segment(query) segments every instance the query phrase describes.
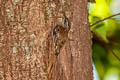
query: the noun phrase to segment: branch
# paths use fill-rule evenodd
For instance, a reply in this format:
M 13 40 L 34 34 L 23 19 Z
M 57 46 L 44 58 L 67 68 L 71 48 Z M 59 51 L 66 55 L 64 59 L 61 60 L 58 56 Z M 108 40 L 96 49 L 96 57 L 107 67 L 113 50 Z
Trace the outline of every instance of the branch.
M 88 0 L 88 2 L 96 3 L 96 1 L 94 0 Z
M 116 16 L 120 15 L 120 13 L 116 13 L 118 14 L 115 14 L 111 16 L 105 18 L 101 20 L 97 21 L 94 23 L 89 26 L 93 26 L 104 21 L 113 17 Z
M 94 36 L 103 44 L 104 44 L 105 47 L 112 52 L 112 53 L 120 62 L 120 59 L 114 52 L 110 46 L 109 48 L 109 45 L 98 35 L 94 32 L 93 31 Z M 120 13 L 116 13 L 118 14 L 115 14 L 111 16 L 105 18 L 101 20 L 97 21 L 94 23 L 90 25 L 90 27 L 100 23 L 115 16 L 116 16 L 120 15 Z
M 109 44 L 104 40 L 103 40 L 101 36 L 100 36 L 95 32 L 93 32 L 94 39 L 98 41 L 103 45 L 109 50 L 110 50 L 115 57 L 120 61 L 120 59 L 114 52 L 110 46 L 109 48 Z
M 109 50 L 110 50 L 115 57 L 120 61 L 120 59 L 114 52 L 111 47 L 108 46 L 110 45 L 106 45 L 106 46 L 108 49 Z

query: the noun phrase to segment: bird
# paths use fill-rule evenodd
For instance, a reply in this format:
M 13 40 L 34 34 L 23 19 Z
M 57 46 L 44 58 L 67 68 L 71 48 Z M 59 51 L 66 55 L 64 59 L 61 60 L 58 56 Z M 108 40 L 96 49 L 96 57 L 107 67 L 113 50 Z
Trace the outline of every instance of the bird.
M 69 40 L 68 36 L 71 26 L 71 24 L 65 13 L 63 11 L 63 18 L 64 16 L 63 20 L 64 18 L 63 22 L 64 20 L 63 24 L 56 24 L 52 31 L 52 35 L 54 50 L 53 54 L 54 53 L 51 57 L 50 60 L 50 62 L 48 67 L 48 71 L 47 69 L 49 75 L 49 73 L 50 73 L 54 63 L 54 60 L 55 62 L 57 57 L 60 53 L 61 48 L 64 46 L 64 45 L 67 40 Z
M 64 23 L 62 24 L 58 24 L 53 28 L 52 35 L 54 47 L 55 54 L 57 57 L 59 53 L 60 55 L 60 51 L 62 47 L 63 47 L 65 43 L 68 39 L 68 34 L 70 30 L 71 27 L 69 19 L 66 17 L 65 13 L 63 13 L 64 19 Z

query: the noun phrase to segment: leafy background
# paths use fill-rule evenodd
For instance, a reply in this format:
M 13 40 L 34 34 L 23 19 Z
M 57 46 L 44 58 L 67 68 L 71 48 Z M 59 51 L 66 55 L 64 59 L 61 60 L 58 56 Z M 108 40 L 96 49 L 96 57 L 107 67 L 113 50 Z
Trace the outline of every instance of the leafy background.
M 94 80 L 120 80 L 120 48 L 120 15 L 119 15 L 106 20 L 93 26 L 90 26 L 93 34 L 92 38 L 93 40 L 92 44 L 93 54 L 93 61 L 96 71 L 98 75 L 98 78 Z M 96 0 L 96 3 L 89 3 L 88 7 L 89 9 L 89 20 L 90 24 L 91 24 L 99 20 L 103 19 L 107 17 L 115 14 L 120 13 L 120 0 Z

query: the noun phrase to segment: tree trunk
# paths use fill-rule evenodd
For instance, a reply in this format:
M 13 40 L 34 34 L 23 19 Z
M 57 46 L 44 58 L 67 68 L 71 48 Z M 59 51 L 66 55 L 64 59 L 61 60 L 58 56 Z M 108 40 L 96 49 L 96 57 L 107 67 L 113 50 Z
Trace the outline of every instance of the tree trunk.
M 88 20 L 87 4 L 87 0 L 34 0 L 0 0 L 0 80 L 93 80 L 92 69 L 92 59 L 90 39 L 90 32 Z M 61 13 L 61 12 L 65 12 L 66 15 L 71 23 L 71 28 L 69 34 L 69 38 L 73 40 L 71 41 L 67 41 L 62 48 L 59 55 L 55 58 L 54 54 L 54 50 L 52 38 L 52 31 L 55 26 L 55 25 L 64 23 L 63 22 L 63 17 Z M 48 73 L 48 68 L 51 67 L 50 73 Z M 54 64 L 50 67 L 49 65 L 50 63 Z

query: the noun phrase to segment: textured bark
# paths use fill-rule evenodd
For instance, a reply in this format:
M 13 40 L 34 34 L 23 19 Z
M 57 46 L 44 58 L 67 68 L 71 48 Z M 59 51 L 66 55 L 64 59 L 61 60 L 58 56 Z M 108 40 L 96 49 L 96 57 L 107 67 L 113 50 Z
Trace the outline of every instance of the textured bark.
M 51 80 L 93 80 L 92 65 L 92 56 L 90 40 L 91 40 L 90 37 L 90 32 L 88 20 L 87 2 L 87 0 L 75 0 L 75 1 L 73 0 L 71 4 L 71 7 L 69 8 L 72 8 L 73 16 L 71 21 L 72 23 L 72 28 L 70 33 L 70 37 L 75 41 L 68 41 L 65 45 L 61 51 L 61 52 L 58 58 L 54 64 L 52 78 Z
M 73 57 L 73 73 L 72 71 L 73 76 L 73 80 L 93 80 L 92 69 L 92 59 L 91 44 L 90 44 L 91 39 L 90 35 L 91 36 L 89 25 L 88 20 L 87 2 L 87 0 L 76 0 L 74 3 L 74 7 L 73 22 L 74 32 L 73 36 L 74 35 L 73 39 L 75 39 L 75 42 L 71 43 L 71 47 L 72 51 L 71 50 Z
M 44 59 L 46 54 L 48 54 L 44 51 L 46 51 L 46 40 L 48 32 L 48 27 L 45 26 L 45 18 L 44 13 L 43 11 L 45 10 L 44 5 L 46 5 L 46 2 L 42 1 L 40 1 L 34 0 L 36 1 L 30 0 L 0 0 L 0 80 L 47 80 L 47 74 L 46 72 L 47 64 Z
M 88 0 L 0 0 L 0 80 L 53 80 L 93 80 L 92 73 L 92 58 L 90 40 L 90 31 L 88 22 L 87 1 Z M 47 70 L 51 61 L 52 55 L 54 55 L 54 52 L 52 38 L 51 34 L 53 27 L 57 24 L 62 24 L 63 20 L 63 18 L 61 14 L 62 11 L 64 11 L 72 24 L 71 29 L 69 36 L 73 41 L 67 41 L 61 50 L 61 52 L 59 56 L 53 62 L 53 66 L 51 71 L 48 75 Z

